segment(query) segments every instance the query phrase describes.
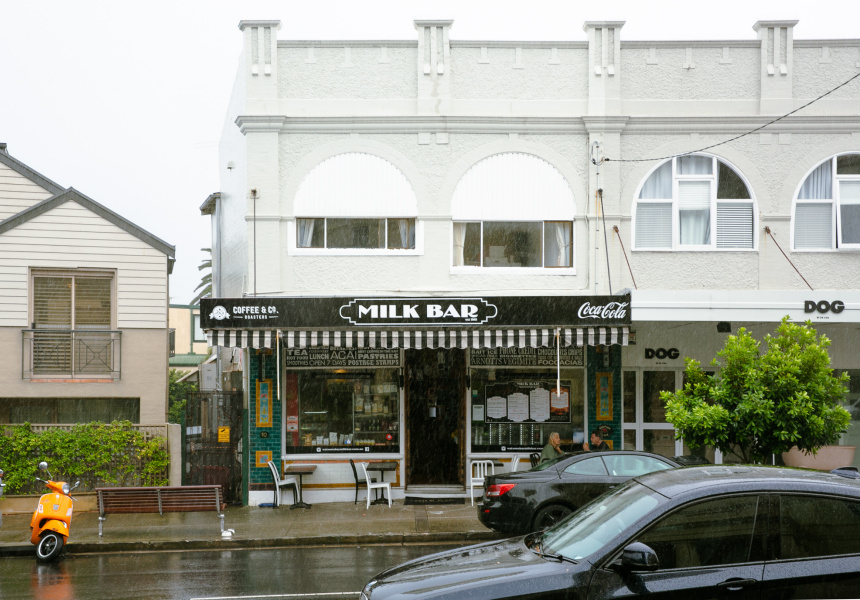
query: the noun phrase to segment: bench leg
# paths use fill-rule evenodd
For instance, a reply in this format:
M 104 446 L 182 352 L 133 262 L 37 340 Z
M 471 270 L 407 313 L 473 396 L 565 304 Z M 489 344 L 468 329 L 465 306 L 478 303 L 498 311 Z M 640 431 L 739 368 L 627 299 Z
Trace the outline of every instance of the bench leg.
M 222 513 L 223 514 L 219 514 L 220 522 L 221 533 L 225 532 L 224 531 L 224 514 Z
M 101 538 L 103 535 L 103 523 L 106 519 L 105 517 L 101 516 L 98 517 L 99 525 L 99 537 Z

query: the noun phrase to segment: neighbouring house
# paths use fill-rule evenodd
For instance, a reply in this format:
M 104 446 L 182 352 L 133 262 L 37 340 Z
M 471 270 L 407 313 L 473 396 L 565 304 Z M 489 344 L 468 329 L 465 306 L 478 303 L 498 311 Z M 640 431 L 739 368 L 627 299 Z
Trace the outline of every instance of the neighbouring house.
M 0 423 L 64 424 L 121 419 L 144 425 L 166 424 L 168 381 L 168 278 L 174 262 L 175 248 L 73 188 L 62 187 L 10 155 L 5 144 L 0 144 L 0 346 L 7 351 L 7 359 L 0 368 Z
M 240 22 L 243 47 L 220 146 L 221 187 L 200 208 L 212 225 L 213 297 L 201 301 L 201 321 L 221 365 L 241 365 L 247 422 L 244 464 L 247 502 L 269 502 L 273 478 L 268 464 L 315 463 L 316 472 L 304 476 L 304 495 L 310 502 L 353 500 L 355 481 L 349 460 L 388 465 L 375 477 L 390 483 L 395 498 L 425 494 L 465 495 L 474 460 L 495 460 L 509 468 L 559 432 L 565 449 L 578 449 L 595 428 L 614 449 L 637 449 L 673 456 L 690 452 L 667 421 L 660 393 L 684 386 L 684 357 L 708 363 L 730 334 L 745 326 L 760 339 L 784 317 L 812 321 L 830 339 L 832 367 L 853 377 L 847 401 L 854 418 L 843 445 L 860 443 L 860 148 L 860 39 L 805 40 L 794 37 L 795 20 L 751 21 L 747 39 L 699 41 L 669 40 L 625 40 L 623 21 L 590 21 L 559 41 L 461 40 L 451 20 L 404 22 L 407 39 L 302 41 L 281 34 L 277 19 Z M 707 457 L 717 464 L 729 460 L 710 448 Z
M 189 379 L 197 381 L 198 368 L 209 356 L 207 340 L 200 326 L 200 310 L 198 305 L 192 305 L 170 304 L 168 313 L 169 331 L 169 368 L 183 372 L 182 380 Z

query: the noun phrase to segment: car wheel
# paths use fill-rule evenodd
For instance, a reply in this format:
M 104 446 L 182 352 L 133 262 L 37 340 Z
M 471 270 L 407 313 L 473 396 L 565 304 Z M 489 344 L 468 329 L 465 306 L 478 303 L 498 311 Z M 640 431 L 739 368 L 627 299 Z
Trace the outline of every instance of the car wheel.
M 543 508 L 535 515 L 533 531 L 541 531 L 554 525 L 569 515 L 573 511 L 569 508 L 562 505 L 551 505 Z

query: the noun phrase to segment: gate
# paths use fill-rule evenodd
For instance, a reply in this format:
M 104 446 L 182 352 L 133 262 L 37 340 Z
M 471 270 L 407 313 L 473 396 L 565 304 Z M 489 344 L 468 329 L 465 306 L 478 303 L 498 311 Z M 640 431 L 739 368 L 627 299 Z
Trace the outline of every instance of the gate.
M 221 484 L 225 501 L 229 504 L 242 504 L 242 392 L 193 392 L 188 395 L 184 417 L 183 436 L 183 485 Z

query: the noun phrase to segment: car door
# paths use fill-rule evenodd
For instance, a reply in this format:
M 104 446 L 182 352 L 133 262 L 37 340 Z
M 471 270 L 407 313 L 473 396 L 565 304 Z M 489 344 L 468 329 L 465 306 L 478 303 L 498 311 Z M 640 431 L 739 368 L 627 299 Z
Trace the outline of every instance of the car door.
M 784 494 L 774 497 L 776 508 L 771 529 L 779 534 L 771 536 L 772 542 L 764 572 L 762 598 L 766 600 L 789 598 L 847 598 L 860 596 L 860 500 L 817 495 Z
M 596 570 L 589 588 L 588 598 L 624 598 L 648 595 L 652 597 L 704 600 L 714 598 L 758 599 L 764 565 L 763 547 L 764 527 L 755 528 L 760 506 L 758 495 L 737 495 L 705 500 L 683 506 L 650 525 L 628 542 L 640 542 L 655 550 L 660 565 L 653 571 L 625 572 L 615 563 L 611 562 Z
M 560 480 L 553 485 L 553 493 L 562 497 L 570 504 L 575 507 L 579 507 L 611 488 L 629 479 L 629 477 L 619 477 L 610 475 L 601 457 L 596 455 L 582 459 L 567 466 L 560 474 Z

